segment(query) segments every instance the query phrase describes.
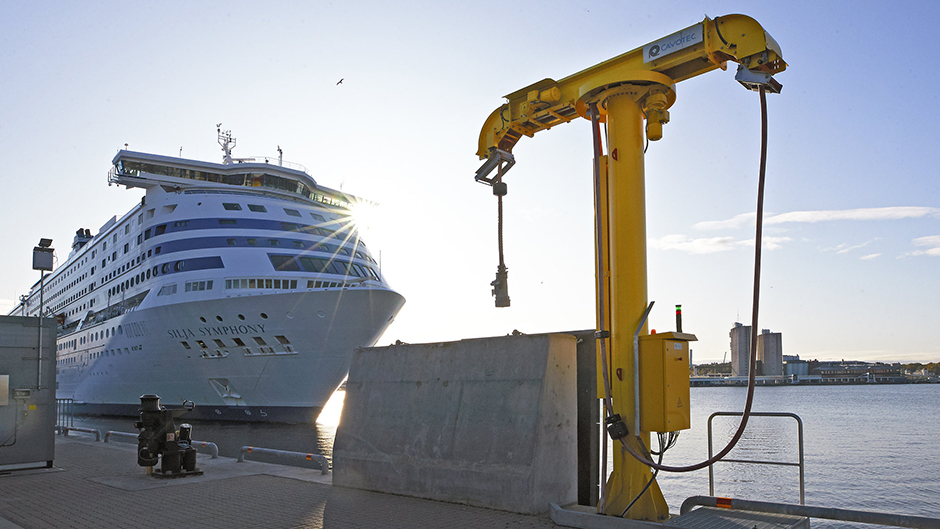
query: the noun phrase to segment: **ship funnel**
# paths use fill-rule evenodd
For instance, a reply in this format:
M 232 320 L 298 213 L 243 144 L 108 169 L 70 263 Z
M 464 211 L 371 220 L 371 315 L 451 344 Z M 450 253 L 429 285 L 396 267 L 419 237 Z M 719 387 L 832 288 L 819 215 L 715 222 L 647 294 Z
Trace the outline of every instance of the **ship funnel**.
M 73 240 L 72 249 L 74 251 L 80 249 L 92 239 L 90 231 L 86 229 L 81 228 L 76 231 L 76 234 Z

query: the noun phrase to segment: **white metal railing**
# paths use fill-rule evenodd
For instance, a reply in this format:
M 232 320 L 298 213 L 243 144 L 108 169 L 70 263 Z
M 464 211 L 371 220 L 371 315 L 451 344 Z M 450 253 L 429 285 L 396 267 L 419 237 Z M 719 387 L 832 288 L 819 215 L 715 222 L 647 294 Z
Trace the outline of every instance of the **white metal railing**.
M 319 465 L 322 474 L 329 474 L 329 463 L 326 457 L 318 454 L 306 453 L 273 449 L 262 448 L 249 446 L 242 446 L 238 452 L 237 462 L 244 462 L 247 454 L 255 453 L 267 455 L 289 460 L 297 460 L 316 461 Z
M 695 496 L 683 501 L 680 512 L 683 516 L 696 506 L 715 507 L 734 510 L 780 514 L 813 518 L 819 518 L 860 523 L 921 529 L 940 529 L 940 519 L 917 516 L 833 508 L 789 504 L 702 496 Z
M 307 173 L 307 168 L 302 164 L 286 161 L 278 161 L 278 157 L 266 156 L 249 156 L 245 157 L 232 158 L 234 163 L 263 163 L 287 168 Z
M 803 437 L 803 426 L 802 421 L 798 415 L 787 412 L 751 412 L 749 416 L 777 417 L 792 418 L 797 422 L 798 430 L 798 462 L 787 462 L 744 459 L 746 460 L 724 458 L 718 462 L 789 466 L 799 467 L 799 489 L 800 505 L 804 505 L 804 460 Z M 713 453 L 712 424 L 715 416 L 742 416 L 742 412 L 715 412 L 708 417 L 708 458 L 712 459 Z M 709 465 L 709 495 L 714 497 L 714 474 L 713 465 Z
M 199 447 L 208 449 L 212 460 L 219 458 L 219 451 L 218 447 L 215 443 L 202 441 L 192 440 L 190 442 L 192 447 L 198 451 Z M 107 443 L 111 437 L 119 438 L 123 438 L 135 441 L 139 441 L 139 434 L 115 431 L 107 431 L 104 436 L 104 442 Z
M 93 434 L 95 435 L 95 441 L 97 442 L 101 440 L 101 434 L 100 430 L 96 429 L 81 427 L 63 426 L 58 428 L 60 435 L 68 437 L 69 432 L 79 432 Z

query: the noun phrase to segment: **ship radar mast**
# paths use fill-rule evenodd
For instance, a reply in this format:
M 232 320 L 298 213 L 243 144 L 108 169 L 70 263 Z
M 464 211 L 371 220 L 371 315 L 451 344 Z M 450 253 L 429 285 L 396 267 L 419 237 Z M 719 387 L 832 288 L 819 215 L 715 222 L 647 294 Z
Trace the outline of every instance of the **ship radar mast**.
M 221 131 L 221 123 L 217 124 L 218 140 L 219 145 L 221 146 L 224 153 L 223 158 L 223 164 L 226 165 L 230 164 L 234 161 L 230 153 L 236 144 L 236 140 L 231 136 L 231 130 Z

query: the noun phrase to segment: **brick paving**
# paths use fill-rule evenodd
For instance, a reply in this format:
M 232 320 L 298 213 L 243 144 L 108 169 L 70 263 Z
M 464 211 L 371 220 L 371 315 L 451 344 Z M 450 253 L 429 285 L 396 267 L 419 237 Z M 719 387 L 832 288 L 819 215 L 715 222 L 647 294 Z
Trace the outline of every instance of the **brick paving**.
M 218 528 L 444 528 L 448 529 L 481 528 L 557 528 L 547 515 L 529 516 L 474 507 L 331 486 L 329 476 L 322 476 L 319 471 L 253 462 L 238 463 L 228 458 L 213 460 L 201 454 L 197 463 L 205 472 L 205 476 L 162 480 L 145 476 L 144 469 L 136 465 L 135 446 L 121 443 L 97 443 L 89 439 L 57 438 L 55 468 L 50 471 L 15 472 L 0 476 L 0 529 L 129 528 Z

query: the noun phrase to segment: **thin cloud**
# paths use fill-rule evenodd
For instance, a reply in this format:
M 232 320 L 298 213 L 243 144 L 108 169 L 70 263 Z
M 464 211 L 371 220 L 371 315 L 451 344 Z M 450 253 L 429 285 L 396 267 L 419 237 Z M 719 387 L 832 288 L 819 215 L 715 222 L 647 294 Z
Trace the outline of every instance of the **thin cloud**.
M 798 222 L 811 223 L 838 220 L 897 220 L 907 218 L 921 218 L 929 216 L 940 216 L 940 209 L 929 207 L 884 207 L 882 208 L 869 208 L 842 210 L 799 211 L 780 214 L 767 219 L 767 224 L 777 224 L 789 222 Z
M 859 245 L 849 246 L 843 243 L 844 244 L 838 245 L 841 247 L 835 252 L 838 254 L 842 254 L 847 253 L 853 250 L 861 248 L 867 245 L 870 241 Z
M 871 260 L 876 258 L 882 255 L 882 253 L 877 253 L 873 254 L 870 254 L 860 257 L 860 260 Z
M 693 254 L 709 254 L 727 251 L 742 247 L 753 247 L 755 239 L 745 240 L 736 240 L 732 237 L 697 238 L 693 239 L 681 234 L 672 234 L 656 239 L 652 238 L 648 240 L 651 248 L 662 250 L 675 250 Z M 791 241 L 790 237 L 762 237 L 763 249 L 770 251 L 781 248 L 783 243 Z
M 843 243 L 836 246 L 832 248 L 827 248 L 823 251 L 834 251 L 838 254 L 844 254 L 860 248 L 862 248 L 880 239 L 875 237 L 874 239 L 855 245 L 850 245 L 847 243 Z
M 896 220 L 908 218 L 940 217 L 940 207 L 897 207 L 867 208 L 839 210 L 797 211 L 769 216 L 763 220 L 765 225 L 771 225 L 789 223 L 813 223 L 839 220 L 860 221 L 883 220 Z M 701 230 L 709 230 L 735 228 L 754 223 L 755 213 L 739 214 L 731 219 L 719 221 L 706 221 L 695 224 L 693 228 Z
M 666 250 L 677 250 L 692 254 L 708 254 L 728 251 L 734 249 L 738 244 L 733 237 L 720 237 L 691 239 L 684 235 L 678 234 L 671 234 L 658 239 L 652 238 L 649 241 L 650 246 L 655 249 Z
M 778 249 L 782 247 L 782 243 L 791 241 L 792 239 L 789 237 L 762 237 L 763 249 L 770 250 L 774 250 Z M 750 245 L 753 246 L 753 239 L 750 243 Z
M 911 242 L 916 246 L 928 247 L 926 250 L 916 250 L 910 254 L 913 255 L 921 255 L 936 256 L 940 257 L 940 235 L 933 236 L 929 236 L 917 238 Z
M 770 251 L 780 249 L 783 243 L 792 241 L 791 237 L 774 237 L 764 236 L 762 239 L 762 245 L 764 250 Z M 745 240 L 739 241 L 737 245 L 741 246 L 753 248 L 755 240 L 753 238 Z
M 744 213 L 736 216 L 730 219 L 721 221 L 705 221 L 694 224 L 693 227 L 698 230 L 715 230 L 737 228 L 749 224 L 753 225 L 756 215 L 755 213 Z

